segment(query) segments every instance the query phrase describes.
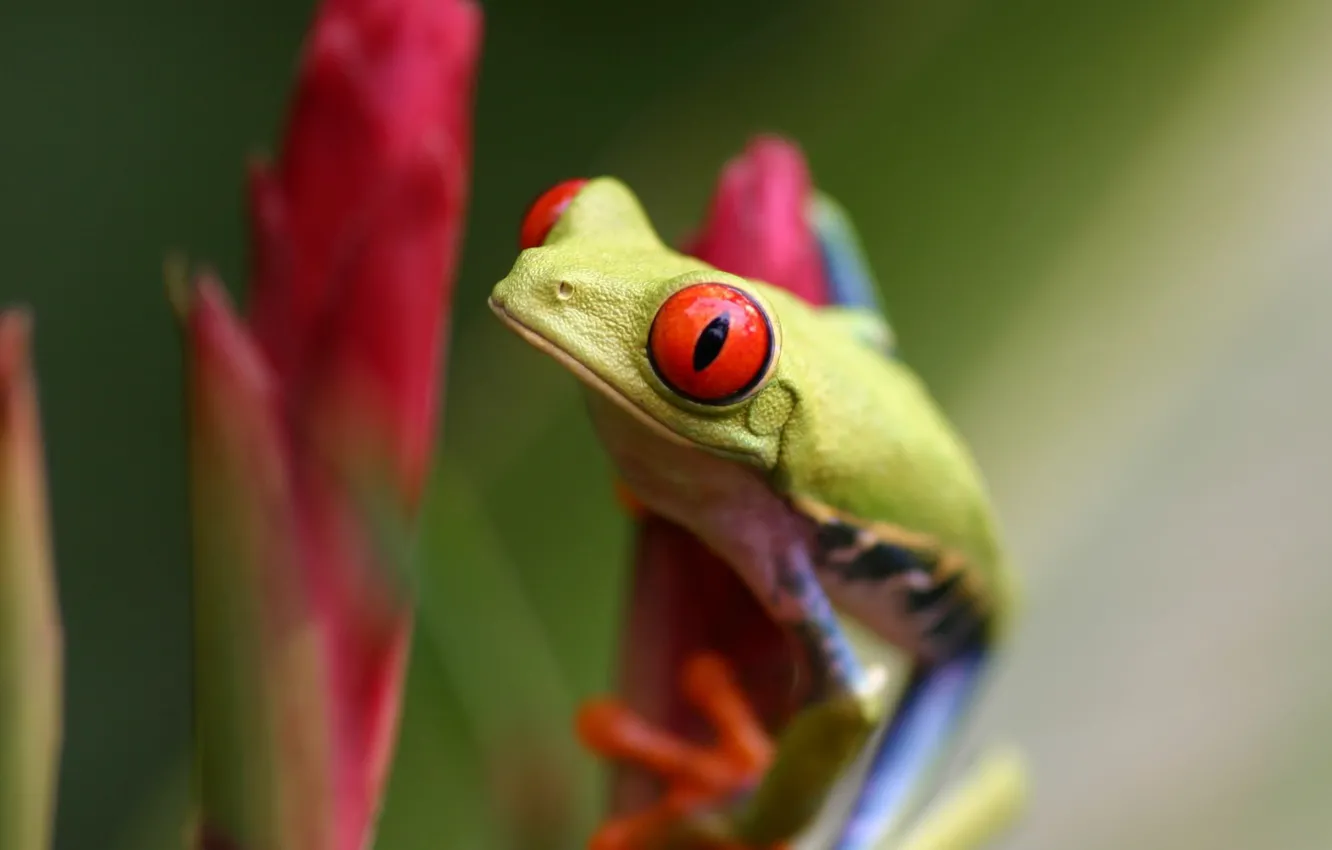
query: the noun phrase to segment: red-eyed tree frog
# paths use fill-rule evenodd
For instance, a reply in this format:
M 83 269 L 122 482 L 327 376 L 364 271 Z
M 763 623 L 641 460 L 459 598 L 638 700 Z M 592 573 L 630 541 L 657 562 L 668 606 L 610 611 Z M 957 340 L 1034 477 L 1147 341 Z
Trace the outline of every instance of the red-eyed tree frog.
M 630 189 L 611 177 L 561 183 L 536 201 L 522 224 L 522 254 L 491 295 L 490 307 L 510 329 L 566 367 L 584 386 L 597 434 L 633 501 L 690 531 L 738 575 L 770 618 L 803 649 L 813 679 L 804 689 L 803 708 L 785 727 L 774 749 L 715 659 L 701 658 L 686 672 L 687 685 L 718 727 L 719 745 L 711 760 L 687 756 L 691 751 L 612 710 L 584 714 L 584 734 L 608 754 L 645 763 L 670 781 L 662 806 L 603 828 L 594 847 L 645 848 L 688 834 L 735 846 L 765 847 L 788 841 L 808 826 L 857 755 L 872 746 L 868 768 L 839 836 L 837 850 L 864 850 L 907 829 L 974 696 L 979 679 L 1010 621 L 1016 593 L 984 484 L 970 453 L 915 374 L 895 355 L 893 335 L 881 313 L 861 306 L 815 307 L 779 288 L 723 272 L 663 244 Z M 857 656 L 842 617 L 911 658 L 910 678 L 891 698 L 884 671 Z M 831 257 L 859 262 L 849 224 L 832 201 L 820 197 L 810 214 Z M 855 268 L 831 269 L 843 285 L 864 285 Z

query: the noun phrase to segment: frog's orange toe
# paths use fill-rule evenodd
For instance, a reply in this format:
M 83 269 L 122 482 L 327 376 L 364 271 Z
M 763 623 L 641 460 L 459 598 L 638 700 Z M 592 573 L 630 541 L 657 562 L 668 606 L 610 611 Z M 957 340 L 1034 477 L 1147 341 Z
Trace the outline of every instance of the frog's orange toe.
M 705 654 L 694 657 L 685 667 L 682 685 L 686 697 L 706 715 L 718 730 L 718 748 L 733 765 L 756 778 L 766 770 L 773 758 L 772 740 L 753 711 L 746 696 L 735 681 L 727 664 L 720 656 Z
M 657 845 L 690 813 L 724 806 L 738 796 L 753 789 L 772 761 L 772 743 L 722 658 L 705 653 L 690 660 L 682 673 L 682 693 L 707 716 L 717 729 L 717 743 L 709 748 L 693 744 L 655 726 L 616 700 L 596 700 L 583 705 L 577 720 L 578 735 L 589 749 L 609 759 L 640 765 L 665 779 L 668 790 L 661 801 L 646 810 L 608 822 L 596 833 L 589 846 L 590 850 L 639 850 Z M 716 850 L 747 850 L 727 847 Z
M 708 802 L 708 795 L 698 791 L 679 789 L 666 793 L 658 802 L 642 811 L 608 821 L 594 835 L 589 844 L 589 850 L 652 850 L 667 845 L 671 837 L 686 816 Z M 703 846 L 696 843 L 690 846 L 703 850 Z M 720 846 L 706 850 L 724 850 Z M 733 850 L 746 850 L 746 848 L 733 848 Z
M 650 847 L 664 836 L 674 823 L 677 816 L 666 804 L 658 804 L 641 813 L 613 820 L 602 826 L 588 843 L 589 850 L 643 850 Z
M 677 794 L 639 813 L 609 821 L 598 830 L 589 843 L 589 850 L 651 850 L 663 846 L 681 819 L 698 806 L 706 804 L 706 798 L 687 794 Z M 756 848 L 734 843 L 697 841 L 686 845 L 695 850 L 789 850 L 789 844 L 780 844 L 762 848 Z

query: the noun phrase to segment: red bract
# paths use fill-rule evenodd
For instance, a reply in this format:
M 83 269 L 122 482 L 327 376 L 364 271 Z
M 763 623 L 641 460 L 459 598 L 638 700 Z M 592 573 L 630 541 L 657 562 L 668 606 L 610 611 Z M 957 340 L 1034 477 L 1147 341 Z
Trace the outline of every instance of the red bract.
M 51 846 L 63 713 L 63 641 L 51 551 L 43 444 L 35 380 L 29 360 L 30 318 L 25 310 L 4 310 L 0 312 L 0 846 L 8 850 L 46 850 Z
M 196 568 L 200 610 L 220 609 L 198 618 L 200 808 L 205 840 L 255 850 L 358 850 L 367 844 L 395 738 L 411 619 L 401 554 L 414 525 L 435 434 L 443 347 L 468 187 L 472 88 L 481 35 L 481 13 L 472 0 L 324 0 L 306 47 L 284 145 L 275 166 L 255 165 L 251 172 L 253 308 L 248 328 L 232 317 L 220 287 L 204 283 L 181 299 L 190 357 Z M 256 732 L 249 740 L 234 736 L 242 728 Z
M 779 286 L 819 306 L 832 301 L 832 289 L 825 273 L 820 246 L 810 215 L 814 189 L 806 159 L 797 144 L 778 136 L 760 135 L 751 139 L 742 153 L 724 165 L 704 223 L 686 251 L 724 271 Z M 752 675 L 745 684 L 761 715 L 775 728 L 780 726 L 801 696 L 792 689 L 774 690 L 772 670 L 784 664 L 792 670 L 803 661 L 757 604 L 738 605 L 735 600 L 750 595 L 736 573 L 698 542 L 692 541 L 700 552 L 697 556 L 711 573 L 709 602 L 731 643 L 724 645 L 745 682 L 745 673 L 768 672 L 769 676 Z
M 799 148 L 790 142 L 775 136 L 758 136 L 751 140 L 744 152 L 724 167 L 704 225 L 685 250 L 720 269 L 782 287 L 815 304 L 826 304 L 830 298 L 816 234 L 809 223 L 809 205 L 812 189 L 808 166 Z
M 294 418 L 309 421 L 322 417 L 325 403 L 339 409 L 360 392 L 392 442 L 387 447 L 402 497 L 410 504 L 417 500 L 433 428 L 437 385 L 435 359 L 444 330 L 442 306 L 450 294 L 461 234 L 470 163 L 471 90 L 482 30 L 479 8 L 464 0 L 325 0 L 307 45 L 285 144 L 276 169 L 257 163 L 251 173 L 252 238 L 254 243 L 252 323 L 255 335 L 282 383 Z
M 728 660 L 763 721 L 775 732 L 783 726 L 803 695 L 790 685 L 809 680 L 796 672 L 802 660 L 732 569 L 686 529 L 654 515 L 640 520 L 636 541 L 632 599 L 621 644 L 621 693 L 628 705 L 652 723 L 707 743 L 713 733 L 677 688 L 678 671 L 699 652 L 718 652 Z M 795 144 L 773 136 L 759 136 L 724 167 L 704 225 L 685 250 L 726 271 L 781 286 L 814 303 L 825 304 L 831 299 L 818 241 L 808 215 L 813 189 L 804 156 Z M 645 777 L 623 770 L 617 777 L 611 808 L 617 815 L 640 810 L 660 793 Z

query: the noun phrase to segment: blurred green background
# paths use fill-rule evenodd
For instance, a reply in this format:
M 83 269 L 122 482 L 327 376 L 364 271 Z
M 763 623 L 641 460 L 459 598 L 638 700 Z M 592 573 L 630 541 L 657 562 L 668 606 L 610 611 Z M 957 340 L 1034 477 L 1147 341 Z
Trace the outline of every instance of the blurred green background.
M 668 236 L 696 223 L 720 166 L 756 130 L 788 132 L 804 144 L 819 183 L 849 206 L 866 240 L 905 351 L 971 439 L 990 477 L 1030 591 L 1025 627 L 973 737 L 1017 739 L 1032 756 L 1036 785 L 1032 814 L 1005 846 L 1035 850 L 1161 848 L 1324 850 L 1331 845 L 1332 668 L 1323 649 L 1332 638 L 1332 448 L 1332 109 L 1332 7 L 1323 0 L 740 2 L 509 1 L 491 3 L 477 110 L 474 197 L 455 310 L 444 446 L 429 509 L 428 571 L 400 750 L 378 845 L 386 850 L 513 847 L 502 805 L 559 790 L 546 833 L 550 848 L 574 848 L 590 826 L 598 789 L 590 762 L 573 751 L 567 726 L 574 701 L 607 686 L 627 535 L 572 381 L 501 330 L 484 309 L 484 294 L 512 260 L 519 214 L 535 192 L 572 174 L 614 173 L 632 182 Z M 182 247 L 243 284 L 242 161 L 276 140 L 309 2 L 6 0 L 0 11 L 0 301 L 33 304 L 68 650 L 68 725 L 60 795 L 59 850 L 177 848 L 180 841 L 188 725 L 187 561 L 177 340 L 159 282 L 163 252 Z

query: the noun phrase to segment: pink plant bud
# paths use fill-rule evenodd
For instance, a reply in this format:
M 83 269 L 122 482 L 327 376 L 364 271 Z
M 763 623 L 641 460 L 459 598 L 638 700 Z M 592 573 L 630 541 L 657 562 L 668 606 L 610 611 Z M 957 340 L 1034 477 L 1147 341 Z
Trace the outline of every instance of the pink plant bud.
M 780 286 L 815 304 L 826 304 L 830 298 L 817 238 L 808 219 L 812 183 L 804 156 L 796 145 L 776 136 L 756 136 L 740 155 L 725 165 L 704 225 L 684 250 L 720 269 Z
M 723 167 L 705 223 L 685 250 L 724 271 L 782 287 L 815 304 L 827 304 L 831 295 L 817 238 L 809 216 L 813 190 L 806 159 L 796 143 L 770 134 L 753 137 L 742 152 Z M 696 540 L 686 541 L 682 529 L 674 541 L 668 532 L 658 531 L 662 553 L 674 547 L 679 554 L 673 570 L 702 568 L 701 575 L 694 579 L 696 604 L 715 612 L 710 647 L 718 647 L 731 659 L 761 716 L 774 727 L 780 726 L 801 695 L 789 688 L 773 690 L 773 684 L 786 681 L 779 672 L 800 662 L 766 614 L 748 602 L 748 593 L 733 571 Z
M 639 521 L 629 613 L 621 639 L 621 678 L 623 698 L 646 718 L 668 729 L 703 741 L 708 729 L 676 685 L 678 673 L 690 658 L 703 651 L 719 653 L 728 659 L 759 716 L 773 732 L 780 729 L 805 695 L 790 683 L 810 679 L 795 672 L 802 660 L 730 567 L 686 529 L 659 517 L 646 517 Z M 704 225 L 687 243 L 684 250 L 729 273 L 755 278 L 787 289 L 817 305 L 831 300 L 817 239 L 808 217 L 813 188 L 805 160 L 797 145 L 771 135 L 753 138 L 743 152 L 724 166 Z M 652 803 L 661 791 L 648 778 L 630 771 L 619 771 L 613 784 L 611 813 L 630 813 Z
M 788 290 L 814 304 L 826 304 L 832 299 L 810 213 L 813 189 L 805 156 L 794 142 L 767 134 L 752 138 L 741 153 L 723 167 L 705 223 L 685 250 L 726 272 L 760 280 Z M 801 662 L 764 612 L 748 602 L 748 593 L 733 571 L 696 540 L 686 541 L 682 529 L 674 540 L 666 531 L 658 531 L 662 553 L 674 548 L 678 553 L 673 570 L 702 569 L 694 579 L 696 604 L 716 613 L 710 647 L 718 647 L 731 659 L 758 711 L 774 727 L 780 726 L 801 694 L 774 684 L 785 681 L 780 672 Z
M 0 312 L 0 846 L 9 850 L 47 850 L 51 845 L 58 762 L 62 736 L 63 644 L 51 555 L 42 441 L 35 384 L 28 359 L 29 319 L 24 312 Z
M 412 621 L 403 563 L 431 458 L 444 345 L 468 189 L 473 78 L 480 48 L 482 13 L 472 0 L 323 0 L 305 50 L 284 145 L 275 166 L 255 164 L 250 174 L 253 298 L 249 328 L 231 319 L 217 286 L 204 281 L 186 301 L 187 336 L 196 361 L 194 398 L 231 393 L 234 401 L 195 409 L 194 440 L 213 432 L 212 449 L 192 455 L 195 491 L 214 494 L 215 511 L 195 506 L 197 576 L 231 539 L 232 584 L 196 601 L 200 610 L 231 600 L 234 623 L 219 613 L 212 631 L 198 636 L 200 651 L 222 648 L 211 663 L 201 655 L 199 679 L 230 676 L 254 691 L 241 700 L 218 690 L 218 705 L 201 707 L 201 748 L 214 730 L 234 751 L 215 746 L 198 757 L 220 762 L 201 775 L 222 777 L 201 795 L 203 840 L 253 850 L 269 850 L 268 837 L 281 837 L 271 850 L 363 850 L 372 834 L 396 736 Z M 277 811 L 271 830 L 246 827 L 251 814 L 219 818 L 216 808 L 241 793 L 226 784 L 239 775 L 277 799 L 241 811 Z M 250 753 L 229 729 L 259 722 Z M 230 368 L 202 372 L 209 351 Z
M 472 92 L 483 18 L 472 0 L 324 0 L 305 49 L 284 146 L 275 168 L 255 164 L 251 180 L 253 243 L 253 327 L 300 421 L 324 417 L 326 404 L 341 415 L 363 410 L 406 503 L 415 505 L 424 479 L 436 414 L 440 351 L 446 327 L 445 313 L 459 253 L 470 168 Z
M 225 847 L 318 850 L 333 847 L 332 786 L 336 771 L 326 696 L 329 692 L 327 662 L 315 618 L 297 570 L 296 517 L 274 380 L 245 328 L 235 319 L 219 282 L 204 277 L 192 292 L 177 293 L 187 348 L 187 405 L 194 545 L 196 769 L 202 850 Z

